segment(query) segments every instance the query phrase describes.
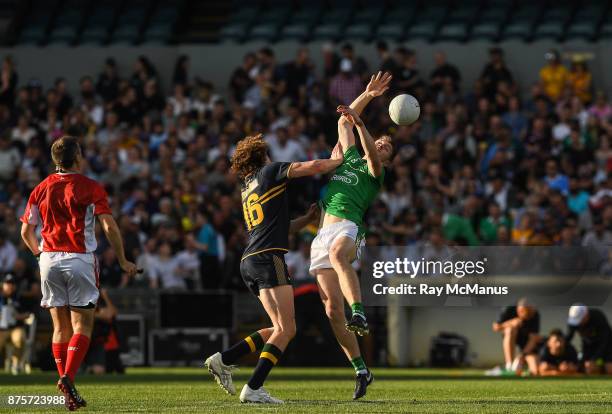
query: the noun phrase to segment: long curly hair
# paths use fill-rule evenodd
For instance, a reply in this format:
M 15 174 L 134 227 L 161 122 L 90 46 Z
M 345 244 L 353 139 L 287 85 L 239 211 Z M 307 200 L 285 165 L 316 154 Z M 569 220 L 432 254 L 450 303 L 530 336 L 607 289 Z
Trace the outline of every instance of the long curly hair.
M 233 156 L 231 160 L 231 168 L 233 172 L 237 174 L 240 179 L 243 180 L 250 175 L 265 165 L 267 157 L 268 147 L 261 134 L 247 137 L 238 142 Z

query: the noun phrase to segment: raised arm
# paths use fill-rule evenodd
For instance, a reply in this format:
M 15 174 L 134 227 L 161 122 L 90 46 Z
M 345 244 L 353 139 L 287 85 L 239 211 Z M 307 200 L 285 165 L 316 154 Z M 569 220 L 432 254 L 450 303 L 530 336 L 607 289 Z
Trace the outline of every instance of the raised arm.
M 349 107 L 343 106 L 338 106 L 338 112 L 342 113 L 343 117 L 347 118 L 356 126 L 365 155 L 369 170 L 374 177 L 379 177 L 383 171 L 383 165 L 378 154 L 374 140 L 368 131 L 360 117 L 354 110 Z
M 343 155 L 340 144 L 337 144 L 333 151 L 330 159 L 320 159 L 303 162 L 296 162 L 292 163 L 287 175 L 288 178 L 295 178 L 320 174 L 325 174 L 337 168 L 343 162 Z
M 349 148 L 355 144 L 355 137 L 353 131 L 353 125 L 346 117 L 340 116 L 338 123 L 338 143 L 340 146 L 343 153 Z
M 386 72 L 384 73 L 380 71 L 376 74 L 372 75 L 370 81 L 366 87 L 365 91 L 361 94 L 350 104 L 350 108 L 352 109 L 360 116 L 364 109 L 369 103 L 374 98 L 382 95 L 389 87 L 392 77 L 390 73 Z

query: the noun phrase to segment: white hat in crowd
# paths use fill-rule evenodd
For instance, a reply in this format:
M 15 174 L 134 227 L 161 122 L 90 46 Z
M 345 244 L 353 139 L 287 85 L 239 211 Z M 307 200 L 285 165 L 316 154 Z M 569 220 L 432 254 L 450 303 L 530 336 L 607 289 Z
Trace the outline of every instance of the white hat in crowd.
M 573 326 L 578 326 L 583 322 L 584 318 L 588 313 L 588 308 L 584 305 L 577 304 L 570 307 L 567 321 L 568 325 Z

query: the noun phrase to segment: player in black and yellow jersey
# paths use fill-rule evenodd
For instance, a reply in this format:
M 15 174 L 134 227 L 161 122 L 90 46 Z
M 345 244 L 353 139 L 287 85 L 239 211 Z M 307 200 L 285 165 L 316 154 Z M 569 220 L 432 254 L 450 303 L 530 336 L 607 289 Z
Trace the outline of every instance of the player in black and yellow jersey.
M 205 365 L 223 389 L 233 395 L 235 391 L 231 375 L 235 362 L 244 355 L 261 350 L 259 361 L 249 382 L 244 386 L 240 395 L 240 402 L 274 403 L 278 404 L 284 402 L 269 395 L 262 385 L 273 366 L 277 363 L 286 347 L 295 334 L 293 290 L 283 255 L 288 251 L 288 232 L 299 230 L 314 219 L 317 209 L 313 206 L 306 215 L 290 221 L 289 217 L 287 187 L 292 178 L 329 173 L 343 162 L 342 150 L 335 148 L 330 159 L 301 162 L 271 162 L 268 156 L 268 147 L 261 135 L 244 138 L 238 144 L 232 160 L 232 168 L 242 181 L 242 205 L 249 238 L 240 266 L 242 277 L 250 291 L 259 297 L 274 326 L 259 330 L 223 352 L 214 354 L 206 360 Z

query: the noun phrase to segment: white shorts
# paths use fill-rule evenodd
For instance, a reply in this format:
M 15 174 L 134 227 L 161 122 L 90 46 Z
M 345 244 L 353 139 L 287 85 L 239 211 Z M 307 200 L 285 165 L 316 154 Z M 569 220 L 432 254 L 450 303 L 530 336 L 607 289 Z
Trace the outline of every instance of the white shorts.
M 358 238 L 358 226 L 352 221 L 345 220 L 320 228 L 311 245 L 311 256 L 310 273 L 314 275 L 316 269 L 330 269 L 332 266 L 329 257 L 329 252 L 334 241 L 339 237 L 345 236 L 351 238 L 355 243 L 355 252 L 350 261 L 353 261 L 359 258 L 361 253 L 361 249 L 365 243 L 364 238 Z
M 96 256 L 92 253 L 42 252 L 39 263 L 40 267 L 42 297 L 41 306 L 45 308 L 66 306 L 85 307 L 92 307 L 96 305 L 99 297 L 99 271 Z

